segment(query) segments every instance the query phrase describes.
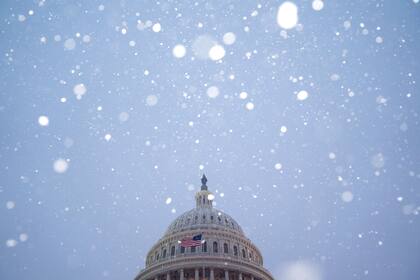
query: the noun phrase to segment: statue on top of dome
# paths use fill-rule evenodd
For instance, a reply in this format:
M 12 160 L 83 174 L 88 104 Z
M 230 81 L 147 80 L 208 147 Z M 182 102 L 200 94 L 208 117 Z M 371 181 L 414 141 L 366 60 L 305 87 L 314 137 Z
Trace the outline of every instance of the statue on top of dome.
M 207 179 L 204 173 L 201 179 L 202 184 L 201 189 L 202 190 L 208 190 L 206 183 L 207 183 Z

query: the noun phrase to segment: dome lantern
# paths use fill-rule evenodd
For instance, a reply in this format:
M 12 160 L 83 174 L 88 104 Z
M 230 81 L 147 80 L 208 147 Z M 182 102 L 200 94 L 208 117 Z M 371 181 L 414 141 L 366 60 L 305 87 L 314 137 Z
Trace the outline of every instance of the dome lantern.
M 209 190 L 208 192 L 208 188 L 206 184 L 207 183 L 207 179 L 204 173 L 201 179 L 202 184 L 201 189 L 200 191 L 196 193 L 195 197 L 196 201 L 196 208 L 212 208 L 212 202 L 214 198 L 214 196 Z

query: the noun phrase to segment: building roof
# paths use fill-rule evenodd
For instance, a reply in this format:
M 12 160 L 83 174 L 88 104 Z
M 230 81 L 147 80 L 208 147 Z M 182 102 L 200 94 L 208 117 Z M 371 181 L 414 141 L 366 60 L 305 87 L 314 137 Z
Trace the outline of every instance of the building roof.
M 184 213 L 175 219 L 169 226 L 166 231 L 165 235 L 169 235 L 186 231 L 197 229 L 214 229 L 227 230 L 241 235 L 245 235 L 244 234 L 240 226 L 232 217 L 218 209 L 212 207 L 210 208 L 205 208 L 197 207 Z
M 220 210 L 213 208 L 212 202 L 213 203 L 214 196 L 208 189 L 207 184 L 207 179 L 204 174 L 201 180 L 202 184 L 201 189 L 196 195 L 196 207 L 182 214 L 171 223 L 166 232 L 165 235 L 169 235 L 185 231 L 198 229 L 215 229 L 226 230 L 237 234 L 244 235 L 244 234 L 240 226 L 232 217 Z

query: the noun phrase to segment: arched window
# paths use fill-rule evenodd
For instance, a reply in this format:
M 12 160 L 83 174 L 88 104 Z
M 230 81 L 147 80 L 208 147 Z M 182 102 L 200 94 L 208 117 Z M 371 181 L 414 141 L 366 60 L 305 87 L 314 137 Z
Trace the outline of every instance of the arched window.
M 214 253 L 218 253 L 218 244 L 215 240 L 215 242 L 213 242 L 213 251 Z
M 207 242 L 203 242 L 205 243 L 202 243 L 202 252 L 207 252 Z
M 238 256 L 238 247 L 236 246 L 234 246 L 234 256 Z
M 172 246 L 171 249 L 171 256 L 174 256 L 175 254 L 175 246 Z
M 253 255 L 251 251 L 249 254 L 249 257 L 252 261 L 253 259 Z
M 185 253 L 185 247 L 181 246 L 180 253 L 183 253 L 181 254 Z
M 166 249 L 164 249 L 162 254 L 162 258 L 166 258 L 166 253 L 167 253 Z
M 246 258 L 246 254 L 245 249 L 242 249 L 242 257 L 245 258 Z
M 223 246 L 224 250 L 224 253 L 227 254 L 228 254 L 228 250 L 229 252 L 228 248 L 228 244 L 226 243 L 225 242 Z
M 158 259 L 159 261 L 159 253 L 156 253 L 155 257 L 157 261 Z

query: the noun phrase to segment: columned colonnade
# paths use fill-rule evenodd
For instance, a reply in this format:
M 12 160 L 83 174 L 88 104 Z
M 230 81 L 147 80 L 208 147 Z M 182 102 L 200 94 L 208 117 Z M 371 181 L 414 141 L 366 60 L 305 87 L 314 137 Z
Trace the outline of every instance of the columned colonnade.
M 158 274 L 147 280 L 263 280 L 258 278 L 257 278 L 250 274 L 237 271 L 233 271 L 228 269 L 212 268 L 200 267 L 202 268 L 187 268 L 170 271 L 160 274 Z

